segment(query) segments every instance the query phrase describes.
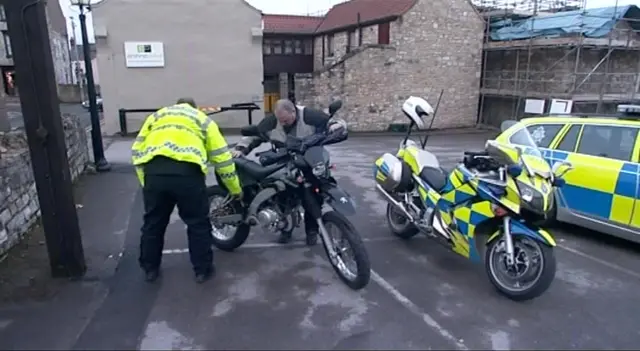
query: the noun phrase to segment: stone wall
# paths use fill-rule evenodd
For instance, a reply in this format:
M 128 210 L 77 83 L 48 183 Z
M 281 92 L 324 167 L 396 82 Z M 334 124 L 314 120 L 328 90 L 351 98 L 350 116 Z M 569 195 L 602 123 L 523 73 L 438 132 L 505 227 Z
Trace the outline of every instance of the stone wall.
M 39 218 L 40 212 L 37 195 L 26 137 L 22 129 L 7 133 L 0 133 L 0 256 L 14 246 Z M 84 170 L 89 160 L 87 133 L 78 121 L 77 117 L 69 115 L 63 115 L 63 122 L 67 147 L 67 151 L 72 179 L 75 180 Z
M 375 131 L 386 130 L 391 123 L 407 123 L 400 109 L 404 100 L 411 95 L 424 97 L 435 106 L 440 91 L 444 88 L 444 95 L 433 128 L 448 128 L 470 126 L 476 123 L 478 108 L 484 22 L 467 0 L 454 0 L 435 6 L 432 1 L 419 0 L 416 5 L 399 19 L 391 23 L 390 45 L 378 45 L 378 26 L 371 26 L 363 29 L 363 45 L 358 48 L 358 31 L 356 31 L 351 51 L 347 53 L 347 32 L 335 33 L 333 37 L 334 55 L 328 56 L 327 40 L 325 35 L 325 56 L 322 55 L 323 38 L 319 37 L 315 39 L 314 73 L 312 83 L 308 76 L 296 75 L 297 101 L 307 101 L 324 108 L 333 100 L 342 98 L 344 105 L 339 115 L 346 120 L 351 130 L 362 131 Z

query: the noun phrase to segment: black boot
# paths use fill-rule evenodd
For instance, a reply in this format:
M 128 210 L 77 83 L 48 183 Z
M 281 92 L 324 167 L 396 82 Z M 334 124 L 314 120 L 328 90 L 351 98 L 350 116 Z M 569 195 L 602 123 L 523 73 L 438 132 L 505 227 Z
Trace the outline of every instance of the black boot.
M 283 244 L 289 243 L 292 239 L 292 231 L 282 231 L 277 241 L 278 243 Z
M 201 284 L 209 280 L 214 276 L 215 272 L 215 266 L 214 268 L 213 266 L 203 272 L 199 273 L 197 273 L 195 277 L 196 283 Z
M 158 279 L 159 275 L 159 270 L 150 270 L 145 272 L 145 281 L 151 283 L 151 282 L 155 282 Z
M 306 242 L 307 246 L 313 246 L 317 244 L 318 238 L 319 233 L 317 229 L 311 229 L 306 231 Z

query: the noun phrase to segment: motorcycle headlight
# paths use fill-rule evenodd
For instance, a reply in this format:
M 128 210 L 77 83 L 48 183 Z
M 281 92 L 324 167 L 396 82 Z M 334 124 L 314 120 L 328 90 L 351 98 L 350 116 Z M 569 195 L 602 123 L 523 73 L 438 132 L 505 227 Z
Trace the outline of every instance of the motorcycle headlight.
M 544 214 L 544 198 L 542 193 L 533 187 L 520 181 L 517 181 L 517 185 L 520 192 L 521 201 L 521 205 L 525 208 L 529 210 L 540 214 Z
M 312 168 L 312 172 L 314 176 L 318 177 L 322 177 L 326 175 L 327 173 L 327 167 L 326 163 L 322 162 L 317 164 Z

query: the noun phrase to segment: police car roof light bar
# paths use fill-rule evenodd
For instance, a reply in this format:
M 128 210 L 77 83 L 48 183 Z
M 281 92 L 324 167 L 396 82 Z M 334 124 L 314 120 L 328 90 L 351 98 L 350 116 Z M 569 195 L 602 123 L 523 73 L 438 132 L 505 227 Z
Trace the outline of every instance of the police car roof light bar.
M 624 104 L 622 104 L 617 106 L 617 112 L 625 116 L 625 117 L 632 116 L 636 118 L 640 118 L 640 105 Z

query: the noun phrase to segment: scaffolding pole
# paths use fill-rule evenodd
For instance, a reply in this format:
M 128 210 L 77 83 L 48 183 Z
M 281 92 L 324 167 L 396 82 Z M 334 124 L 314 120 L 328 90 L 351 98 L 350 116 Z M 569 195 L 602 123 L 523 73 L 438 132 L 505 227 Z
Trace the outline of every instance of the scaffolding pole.
M 602 103 L 604 92 L 604 88 L 608 79 L 608 75 L 610 67 L 610 57 L 614 49 L 611 45 L 613 37 L 612 35 L 614 31 L 613 28 L 609 33 L 608 37 L 609 41 L 608 50 L 609 48 L 607 55 L 605 55 L 605 69 L 604 76 L 601 82 L 599 89 L 599 96 L 598 103 L 596 109 L 596 113 L 600 113 L 602 107 Z M 615 21 L 615 17 L 617 13 L 618 5 L 618 0 L 616 0 L 614 8 L 614 13 L 612 17 L 612 21 Z
M 527 48 L 527 62 L 525 74 L 525 85 L 524 85 L 522 97 L 518 96 L 517 100 L 516 109 L 516 119 L 520 121 L 520 107 L 523 99 L 527 100 L 526 99 L 528 94 L 528 86 L 531 62 L 532 54 L 532 46 L 534 37 L 532 35 L 529 40 L 529 44 Z M 531 18 L 531 31 L 535 30 L 534 29 L 535 17 L 537 15 L 538 7 L 538 0 L 534 0 L 534 8 L 533 15 Z

